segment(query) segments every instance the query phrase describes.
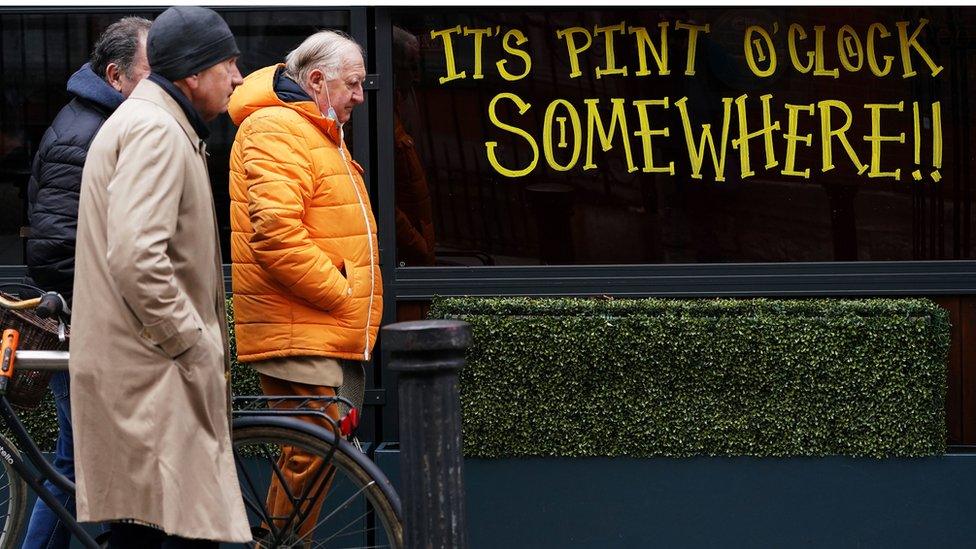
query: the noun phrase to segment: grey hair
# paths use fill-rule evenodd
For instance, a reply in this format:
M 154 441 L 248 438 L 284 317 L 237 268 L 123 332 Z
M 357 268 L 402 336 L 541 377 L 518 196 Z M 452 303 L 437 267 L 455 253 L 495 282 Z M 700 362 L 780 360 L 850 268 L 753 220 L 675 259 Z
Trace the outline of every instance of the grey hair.
M 308 37 L 296 48 L 288 53 L 285 62 L 285 74 L 300 84 L 304 86 L 310 72 L 315 69 L 322 70 L 327 81 L 339 78 L 344 65 L 352 54 L 356 54 L 365 59 L 363 48 L 350 37 L 344 33 L 338 31 L 322 30 Z
M 121 19 L 110 25 L 97 40 L 91 56 L 91 68 L 98 75 L 104 79 L 109 64 L 116 63 L 126 76 L 131 76 L 131 71 L 141 38 L 147 34 L 153 22 L 141 17 L 130 16 Z

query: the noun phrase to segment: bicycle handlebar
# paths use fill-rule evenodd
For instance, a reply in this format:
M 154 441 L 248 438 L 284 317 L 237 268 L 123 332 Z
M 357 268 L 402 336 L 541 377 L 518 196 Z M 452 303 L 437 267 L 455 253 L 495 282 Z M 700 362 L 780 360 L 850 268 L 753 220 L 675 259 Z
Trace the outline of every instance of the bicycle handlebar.
M 47 292 L 40 297 L 40 302 L 36 308 L 36 314 L 42 318 L 58 318 L 63 316 L 70 315 L 70 310 L 65 299 L 59 294 L 55 292 Z
M 69 353 L 65 351 L 33 350 L 18 350 L 16 354 L 16 360 L 17 368 L 29 370 L 40 370 L 63 371 L 68 370 Z
M 0 295 L 0 307 L 12 310 L 23 310 L 35 308 L 40 305 L 42 298 L 40 297 L 21 301 L 9 300 Z
M 39 297 L 20 301 L 7 299 L 0 295 L 0 307 L 15 310 L 35 309 L 37 316 L 41 318 L 56 318 L 65 315 L 70 315 L 70 310 L 65 299 L 59 294 L 55 292 L 46 292 Z

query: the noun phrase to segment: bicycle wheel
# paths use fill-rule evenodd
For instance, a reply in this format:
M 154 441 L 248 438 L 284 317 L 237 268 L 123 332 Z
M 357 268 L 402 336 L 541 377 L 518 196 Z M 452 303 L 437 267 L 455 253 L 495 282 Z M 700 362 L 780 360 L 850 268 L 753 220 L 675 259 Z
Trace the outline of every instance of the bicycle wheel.
M 255 541 L 245 546 L 265 548 L 333 548 L 376 547 L 401 548 L 403 535 L 398 498 L 383 475 L 369 459 L 349 443 L 323 430 L 321 438 L 287 426 L 264 424 L 252 420 L 247 426 L 235 421 L 233 440 L 238 475 Z M 318 465 L 308 466 L 314 460 Z M 305 473 L 296 475 L 296 469 Z
M 4 456 L 0 460 L 0 512 L 0 549 L 11 549 L 15 547 L 23 531 L 28 514 L 27 503 L 27 484 L 14 469 L 9 459 Z M 0 433 L 0 440 L 4 446 L 19 457 L 19 452 L 6 436 Z

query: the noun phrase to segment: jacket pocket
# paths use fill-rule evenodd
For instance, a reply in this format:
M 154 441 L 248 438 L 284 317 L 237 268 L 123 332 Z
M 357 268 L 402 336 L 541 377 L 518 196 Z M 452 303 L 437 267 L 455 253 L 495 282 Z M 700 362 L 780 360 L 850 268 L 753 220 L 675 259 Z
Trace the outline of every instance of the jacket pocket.
M 215 358 L 216 353 L 216 349 L 208 336 L 202 331 L 199 337 L 195 343 L 187 350 L 172 359 L 184 374 L 191 375 L 193 371 L 201 365 L 206 366 L 211 365 L 217 362 Z
M 344 268 L 339 270 L 346 282 L 346 286 L 344 293 L 330 312 L 335 318 L 346 325 L 355 314 L 354 299 L 356 283 L 356 270 L 353 264 L 344 260 Z

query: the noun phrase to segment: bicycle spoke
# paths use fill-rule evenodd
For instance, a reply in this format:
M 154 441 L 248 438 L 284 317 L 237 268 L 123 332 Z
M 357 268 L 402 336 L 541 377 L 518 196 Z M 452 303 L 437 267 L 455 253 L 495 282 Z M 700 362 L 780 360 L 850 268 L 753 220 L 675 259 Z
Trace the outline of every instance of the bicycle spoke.
M 369 515 L 370 511 L 368 509 L 367 511 L 358 516 L 337 531 L 331 536 L 320 542 L 312 542 L 316 544 L 312 547 L 322 547 L 326 543 L 337 538 L 371 531 L 374 529 L 366 529 L 344 533 L 348 529 L 355 524 L 365 519 Z M 315 525 L 316 529 L 321 524 L 321 522 Z
M 340 511 L 348 507 L 356 498 L 370 487 L 376 483 L 374 482 L 370 482 L 344 501 L 340 506 L 335 509 L 328 515 L 317 523 L 317 526 L 323 524 Z

